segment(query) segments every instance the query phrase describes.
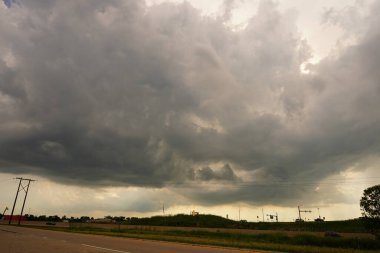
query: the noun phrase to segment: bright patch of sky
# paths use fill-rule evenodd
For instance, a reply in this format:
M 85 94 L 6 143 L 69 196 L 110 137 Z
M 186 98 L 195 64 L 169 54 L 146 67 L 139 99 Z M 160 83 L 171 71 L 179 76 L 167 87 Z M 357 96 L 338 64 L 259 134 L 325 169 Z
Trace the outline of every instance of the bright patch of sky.
M 293 0 L 280 0 L 274 2 L 278 3 L 280 11 L 293 11 L 297 13 L 297 25 L 301 34 L 311 46 L 313 51 L 313 58 L 308 62 L 316 63 L 322 58 L 326 57 L 329 53 L 331 49 L 335 48 L 340 39 L 342 39 L 343 31 L 338 27 L 323 23 L 323 14 L 331 8 L 335 8 L 341 10 L 350 5 L 354 4 L 358 0 L 323 0 L 315 1 Z M 241 29 L 245 27 L 248 21 L 256 12 L 260 0 L 211 0 L 207 1 L 199 0 L 190 0 L 189 3 L 197 8 L 201 9 L 203 14 L 208 16 L 215 17 L 220 15 L 224 12 L 223 3 L 231 3 L 232 9 L 231 20 L 225 24 L 236 29 Z M 147 5 L 152 5 L 167 2 L 179 3 L 184 2 L 181 0 L 147 0 Z

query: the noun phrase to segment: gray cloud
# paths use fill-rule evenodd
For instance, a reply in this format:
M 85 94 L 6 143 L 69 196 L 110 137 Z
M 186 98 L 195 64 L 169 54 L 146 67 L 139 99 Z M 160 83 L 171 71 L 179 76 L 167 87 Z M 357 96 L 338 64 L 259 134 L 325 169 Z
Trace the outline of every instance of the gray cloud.
M 289 203 L 300 198 L 309 198 L 310 191 L 291 184 L 307 178 L 313 186 L 323 179 L 371 156 L 378 156 L 380 152 L 379 73 L 376 68 L 379 64 L 379 19 L 376 14 L 380 7 L 377 2 L 373 5 L 371 14 L 362 21 L 367 30 L 358 39 L 357 43 L 309 68 L 310 75 L 300 73 L 299 66 L 311 57 L 311 50 L 297 29 L 293 12 L 281 13 L 272 1 L 263 1 L 245 29 L 236 32 L 223 25 L 223 19 L 205 17 L 188 3 L 176 4 L 163 4 L 147 8 L 142 1 L 114 1 L 62 1 L 27 1 L 10 9 L 0 8 L 0 143 L 0 168 L 1 172 L 40 174 L 64 183 L 86 185 L 109 185 L 154 187 L 179 186 L 183 195 L 203 203 L 225 203 L 239 200 L 260 203 Z M 224 181 L 224 190 L 211 190 L 212 181 Z M 256 182 L 287 182 L 286 186 L 262 184 Z M 218 168 L 212 167 L 218 163 L 227 164 Z M 196 180 L 210 183 L 199 186 Z M 232 5 L 233 1 L 226 1 L 226 6 Z M 198 186 L 186 188 L 194 183 Z
M 195 179 L 203 181 L 219 180 L 226 181 L 233 181 L 238 179 L 233 170 L 229 164 L 225 164 L 224 166 L 219 169 L 215 170 L 211 168 L 208 166 L 202 168 L 195 171 L 193 171 L 191 179 L 195 180 Z

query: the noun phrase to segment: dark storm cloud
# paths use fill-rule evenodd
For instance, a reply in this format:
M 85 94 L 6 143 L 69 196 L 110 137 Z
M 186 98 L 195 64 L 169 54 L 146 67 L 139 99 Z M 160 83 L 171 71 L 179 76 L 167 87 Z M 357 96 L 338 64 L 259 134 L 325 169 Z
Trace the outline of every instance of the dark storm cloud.
M 300 74 L 299 65 L 311 57 L 311 50 L 297 29 L 293 12 L 279 13 L 276 4 L 263 0 L 244 30 L 232 31 L 222 23 L 231 15 L 226 9 L 224 18 L 205 18 L 188 3 L 159 5 L 147 8 L 142 1 L 26 1 L 12 9 L 0 9 L 0 150 L 1 172 L 42 174 L 60 182 L 83 185 L 112 185 L 158 187 L 198 184 L 191 188 L 184 187 L 181 191 L 183 195 L 203 203 L 225 203 L 239 200 L 264 203 L 288 203 L 298 198 L 308 197 L 309 189 L 302 189 L 290 183 L 309 179 L 312 186 L 323 179 L 371 156 L 378 156 L 380 152 L 379 73 L 380 50 L 376 43 L 380 40 L 379 21 L 375 10 L 379 10 L 379 3 L 373 6 L 373 14 L 363 21 L 367 28 L 357 39 L 358 43 L 343 50 L 338 56 L 328 57 L 316 66 L 310 66 L 310 75 Z M 287 186 L 269 185 L 258 187 L 257 182 L 288 182 Z M 224 189 L 210 190 L 219 183 L 225 185 Z M 225 6 L 233 6 L 233 1 L 226 1 Z

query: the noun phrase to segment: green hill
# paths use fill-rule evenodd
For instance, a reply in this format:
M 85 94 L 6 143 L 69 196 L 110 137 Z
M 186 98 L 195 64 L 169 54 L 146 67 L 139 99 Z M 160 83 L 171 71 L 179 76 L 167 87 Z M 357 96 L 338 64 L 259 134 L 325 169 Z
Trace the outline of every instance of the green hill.
M 200 227 L 221 228 L 238 227 L 239 222 L 227 219 L 219 216 L 211 215 L 198 215 L 194 216 L 182 214 L 171 216 L 155 216 L 147 218 L 137 218 L 133 217 L 131 218 L 127 218 L 127 223 L 131 225 L 138 225 L 161 226 L 170 226 L 191 227 Z
M 182 214 L 171 216 L 156 216 L 144 218 L 138 218 L 134 217 L 125 219 L 125 223 L 131 225 L 160 226 L 189 227 L 225 228 L 255 229 L 260 230 L 298 231 L 306 231 L 323 232 L 327 231 L 346 232 L 359 233 L 366 232 L 363 222 L 359 219 L 348 220 L 344 221 L 307 222 L 298 223 L 294 222 L 258 222 L 236 221 L 213 215 L 196 215 L 194 216 Z

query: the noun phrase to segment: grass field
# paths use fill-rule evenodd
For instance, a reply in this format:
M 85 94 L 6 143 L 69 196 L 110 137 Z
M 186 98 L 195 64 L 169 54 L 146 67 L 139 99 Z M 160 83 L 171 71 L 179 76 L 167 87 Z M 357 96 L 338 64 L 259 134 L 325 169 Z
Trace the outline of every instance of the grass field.
M 228 247 L 251 249 L 257 249 L 286 252 L 294 252 L 317 253 L 332 252 L 341 253 L 346 252 L 367 253 L 380 252 L 380 241 L 368 238 L 334 238 L 324 237 L 307 234 L 301 234 L 293 236 L 289 236 L 286 231 L 269 234 L 252 234 L 232 233 L 220 232 L 196 231 L 163 231 L 140 229 L 97 228 L 91 227 L 86 227 L 84 223 L 82 227 L 76 226 L 67 228 L 49 227 L 43 227 L 47 229 L 78 233 L 85 233 L 133 238 L 170 241 L 195 244 L 201 244 Z
M 25 225 L 34 226 L 40 228 L 56 230 L 77 233 L 86 233 L 122 237 L 168 241 L 249 249 L 257 249 L 284 252 L 307 253 L 342 252 L 372 252 L 380 252 L 380 240 L 376 240 L 373 234 L 368 233 L 368 224 L 362 219 L 358 219 L 342 221 L 308 222 L 277 222 L 279 223 L 235 221 L 212 215 L 199 215 L 195 216 L 183 215 L 157 216 L 146 218 L 127 218 L 117 223 L 104 224 L 92 222 L 57 222 L 55 226 L 47 226 L 45 221 L 23 221 Z M 340 237 L 325 237 L 325 231 L 333 231 L 339 233 Z M 379 226 L 378 222 L 370 225 Z

